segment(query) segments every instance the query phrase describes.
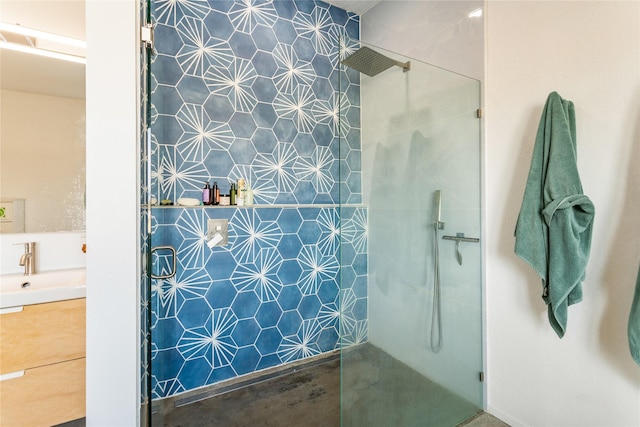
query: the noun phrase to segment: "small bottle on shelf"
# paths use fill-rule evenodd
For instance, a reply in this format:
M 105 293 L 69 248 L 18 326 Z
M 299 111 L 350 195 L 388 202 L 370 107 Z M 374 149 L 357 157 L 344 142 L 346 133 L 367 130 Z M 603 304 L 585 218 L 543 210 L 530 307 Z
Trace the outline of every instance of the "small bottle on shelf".
M 219 205 L 220 203 L 220 193 L 219 188 L 216 181 L 213 183 L 212 192 L 213 195 L 212 200 L 212 204 L 215 205 Z
M 253 204 L 253 192 L 250 186 L 248 185 L 246 186 L 245 195 L 245 200 L 244 202 L 245 206 L 252 206 Z
M 245 180 L 241 177 L 238 181 L 238 186 L 237 191 L 236 202 L 238 206 L 244 206 L 245 204 Z
M 235 183 L 232 183 L 230 189 L 230 205 L 236 205 L 236 188 Z
M 211 205 L 212 203 L 212 192 L 210 186 L 208 182 L 205 182 L 204 188 L 202 190 L 202 201 L 203 205 Z

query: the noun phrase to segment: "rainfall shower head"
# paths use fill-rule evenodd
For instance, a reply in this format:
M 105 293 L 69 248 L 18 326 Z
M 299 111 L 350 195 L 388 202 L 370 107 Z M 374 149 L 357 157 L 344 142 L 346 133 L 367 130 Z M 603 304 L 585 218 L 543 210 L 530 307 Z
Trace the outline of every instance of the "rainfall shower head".
M 395 65 L 401 67 L 406 72 L 410 70 L 410 61 L 404 63 L 390 58 L 374 50 L 367 47 L 362 47 L 340 62 L 345 65 L 369 76 L 372 77 L 389 68 Z

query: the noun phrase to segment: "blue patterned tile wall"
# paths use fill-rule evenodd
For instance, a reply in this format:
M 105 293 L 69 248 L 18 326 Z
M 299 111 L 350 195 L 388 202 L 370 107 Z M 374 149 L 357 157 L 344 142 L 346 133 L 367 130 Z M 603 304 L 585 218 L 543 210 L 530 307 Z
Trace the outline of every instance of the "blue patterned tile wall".
M 153 191 L 159 199 L 198 198 L 204 181 L 217 181 L 226 193 L 230 183 L 244 177 L 252 187 L 256 204 L 322 204 L 342 202 L 361 203 L 361 171 L 359 163 L 346 161 L 341 165 L 339 158 L 359 158 L 360 139 L 359 77 L 349 77 L 338 68 L 340 57 L 352 51 L 359 36 L 359 16 L 318 1 L 210 0 L 155 0 L 153 6 L 156 24 L 155 39 L 156 55 L 151 65 L 153 118 L 152 125 L 155 146 Z M 349 142 L 340 147 L 339 129 Z M 341 88 L 348 96 L 338 97 Z
M 362 207 L 275 207 L 271 208 L 158 208 L 154 214 L 154 238 L 157 245 L 171 245 L 177 249 L 177 275 L 170 279 L 153 281 L 153 377 L 155 397 L 163 397 L 277 365 L 312 356 L 338 348 L 341 327 L 345 345 L 366 341 L 367 301 L 366 276 L 367 272 L 366 209 Z M 212 218 L 229 220 L 229 241 L 227 246 L 209 248 L 206 244 L 206 223 Z M 166 274 L 170 269 L 170 257 L 159 252 L 154 260 L 156 274 Z
M 152 64 L 152 191 L 158 199 L 199 198 L 204 181 L 217 181 L 225 194 L 230 183 L 244 177 L 253 190 L 256 207 L 248 208 L 153 208 L 153 245 L 171 245 L 177 249 L 177 275 L 171 279 L 153 281 L 153 397 L 164 397 L 234 377 L 333 350 L 342 343 L 351 344 L 367 340 L 367 281 L 366 208 L 361 206 L 361 177 L 360 156 L 359 75 L 339 72 L 339 58 L 352 50 L 359 35 L 359 17 L 319 1 L 152 0 L 156 55 Z M 229 219 L 229 245 L 210 249 L 206 244 L 207 220 L 216 218 Z M 168 271 L 168 257 L 158 251 L 153 261 L 155 273 Z M 347 96 L 337 96 L 341 87 Z

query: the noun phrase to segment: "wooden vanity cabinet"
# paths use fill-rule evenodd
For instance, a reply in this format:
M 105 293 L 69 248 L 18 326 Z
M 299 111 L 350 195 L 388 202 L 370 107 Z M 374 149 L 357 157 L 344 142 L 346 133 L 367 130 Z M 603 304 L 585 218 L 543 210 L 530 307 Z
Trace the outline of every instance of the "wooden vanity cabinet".
M 26 306 L 20 311 L 0 314 L 0 373 L 2 377 L 0 384 L 0 425 L 4 427 L 21 426 L 50 426 L 85 417 L 85 386 L 86 304 L 83 298 L 78 299 Z

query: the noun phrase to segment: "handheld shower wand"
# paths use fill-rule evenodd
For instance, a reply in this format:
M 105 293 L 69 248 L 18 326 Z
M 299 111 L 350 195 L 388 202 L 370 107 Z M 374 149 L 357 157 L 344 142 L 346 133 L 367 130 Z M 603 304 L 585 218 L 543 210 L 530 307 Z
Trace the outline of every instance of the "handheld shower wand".
M 434 220 L 434 224 L 437 228 L 441 230 L 444 229 L 445 224 L 441 220 L 442 209 L 441 206 L 442 199 L 441 190 L 436 190 L 435 193 L 435 199 Z

